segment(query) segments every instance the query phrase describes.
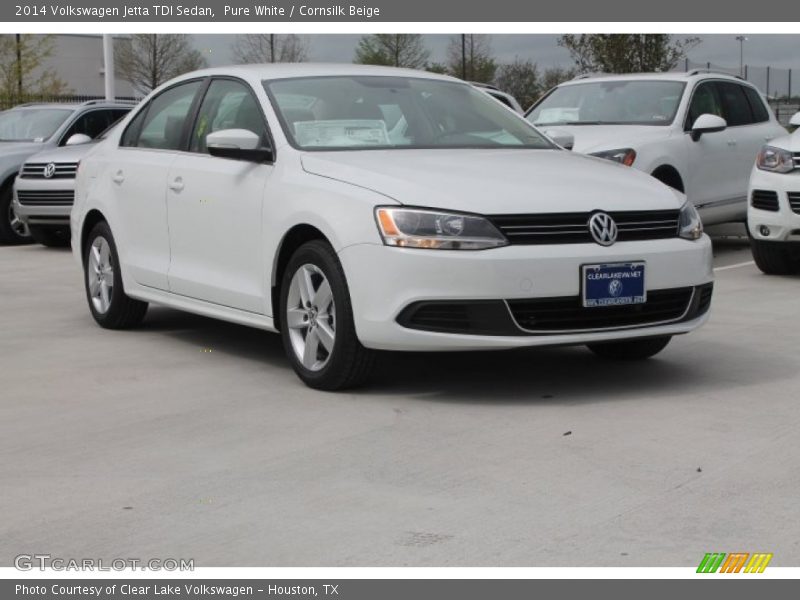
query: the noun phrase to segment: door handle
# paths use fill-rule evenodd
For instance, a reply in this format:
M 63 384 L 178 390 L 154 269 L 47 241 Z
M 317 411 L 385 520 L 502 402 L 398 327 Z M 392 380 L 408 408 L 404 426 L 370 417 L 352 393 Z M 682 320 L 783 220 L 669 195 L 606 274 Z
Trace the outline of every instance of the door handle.
M 119 169 L 112 177 L 112 181 L 117 184 L 121 184 L 123 183 L 125 178 L 123 172 Z
M 182 178 L 182 177 L 176 177 L 173 181 L 169 183 L 168 187 L 173 191 L 177 193 L 181 192 L 184 188 L 184 184 Z
M 733 147 L 737 145 L 737 141 L 735 140 L 729 140 L 727 143 L 727 145 Z

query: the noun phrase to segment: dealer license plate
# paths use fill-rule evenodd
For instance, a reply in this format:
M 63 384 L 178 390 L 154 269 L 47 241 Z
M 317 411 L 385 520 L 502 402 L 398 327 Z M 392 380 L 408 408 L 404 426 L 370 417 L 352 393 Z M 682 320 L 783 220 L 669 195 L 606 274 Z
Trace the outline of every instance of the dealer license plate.
M 594 264 L 582 266 L 582 298 L 584 307 L 596 307 L 638 304 L 646 303 L 645 270 L 645 262 L 629 262 L 628 263 Z

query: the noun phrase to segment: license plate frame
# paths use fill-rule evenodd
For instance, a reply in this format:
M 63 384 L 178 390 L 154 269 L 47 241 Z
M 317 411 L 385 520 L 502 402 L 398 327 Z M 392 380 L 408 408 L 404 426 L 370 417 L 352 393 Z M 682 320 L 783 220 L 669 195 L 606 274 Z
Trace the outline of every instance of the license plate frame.
M 583 308 L 598 308 L 620 306 L 627 306 L 643 304 L 647 302 L 646 270 L 646 261 L 627 261 L 623 262 L 583 264 L 580 268 L 581 298 Z M 601 276 L 589 279 L 590 275 Z

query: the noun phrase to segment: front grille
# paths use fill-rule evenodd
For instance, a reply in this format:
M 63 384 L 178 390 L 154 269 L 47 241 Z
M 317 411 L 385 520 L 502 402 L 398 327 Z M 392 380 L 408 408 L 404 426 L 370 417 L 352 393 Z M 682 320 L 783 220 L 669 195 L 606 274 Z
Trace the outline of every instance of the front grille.
M 575 331 L 632 327 L 679 320 L 686 314 L 690 307 L 694 291 L 692 287 L 648 291 L 646 303 L 634 305 L 585 308 L 579 296 L 507 301 L 516 323 L 522 328 L 529 331 L 544 332 Z
M 751 205 L 757 209 L 776 212 L 779 210 L 779 205 L 777 192 L 765 190 L 753 190 L 751 197 Z
M 70 190 L 17 190 L 17 197 L 21 205 L 38 206 L 71 206 L 74 201 L 74 191 Z
M 589 230 L 588 221 L 594 212 L 574 213 L 494 215 L 489 218 L 509 240 L 511 244 L 528 245 L 580 243 L 590 243 L 594 241 Z M 618 230 L 617 241 L 635 241 L 672 238 L 678 235 L 679 210 L 660 210 L 658 211 L 641 211 L 607 212 L 617 224 Z
M 53 175 L 49 178 L 56 179 L 75 178 L 78 166 L 78 162 L 72 162 L 68 163 L 25 163 L 20 172 L 20 177 L 24 178 L 45 179 L 45 170 L 49 164 L 54 164 L 55 168 Z
M 800 215 L 800 192 L 789 192 L 787 195 L 792 211 Z
M 800 152 L 793 154 L 793 160 L 794 168 L 796 169 L 800 169 Z

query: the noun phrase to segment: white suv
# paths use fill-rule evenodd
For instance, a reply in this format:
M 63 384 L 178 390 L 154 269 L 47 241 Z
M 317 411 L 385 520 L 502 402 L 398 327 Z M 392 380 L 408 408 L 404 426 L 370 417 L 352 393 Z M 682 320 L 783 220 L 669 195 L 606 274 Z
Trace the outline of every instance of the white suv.
M 752 252 L 757 266 L 766 274 L 784 275 L 800 273 L 800 129 L 796 129 L 793 134 L 773 140 L 761 150 L 752 171 L 749 194 L 748 221 Z M 791 126 L 800 127 L 800 112 L 791 118 Z
M 73 251 L 84 269 L 88 308 L 103 328 L 137 326 L 150 301 L 280 333 L 293 368 L 309 386 L 333 390 L 357 384 L 367 375 L 377 350 L 473 350 L 561 344 L 585 344 L 603 357 L 644 359 L 662 350 L 673 335 L 689 332 L 706 322 L 712 291 L 711 246 L 695 210 L 682 194 L 637 171 L 560 149 L 519 116 L 465 82 L 425 72 L 358 65 L 283 64 L 230 67 L 189 73 L 158 88 L 79 164 L 71 222 Z
M 574 150 L 618 162 L 646 172 L 668 185 L 685 193 L 698 210 L 706 224 L 745 220 L 748 178 L 757 154 L 765 141 L 786 134 L 757 88 L 739 78 L 705 71 L 696 70 L 685 73 L 676 72 L 651 74 L 584 76 L 557 86 L 531 108 L 526 117 L 539 128 L 561 130 L 574 136 Z

